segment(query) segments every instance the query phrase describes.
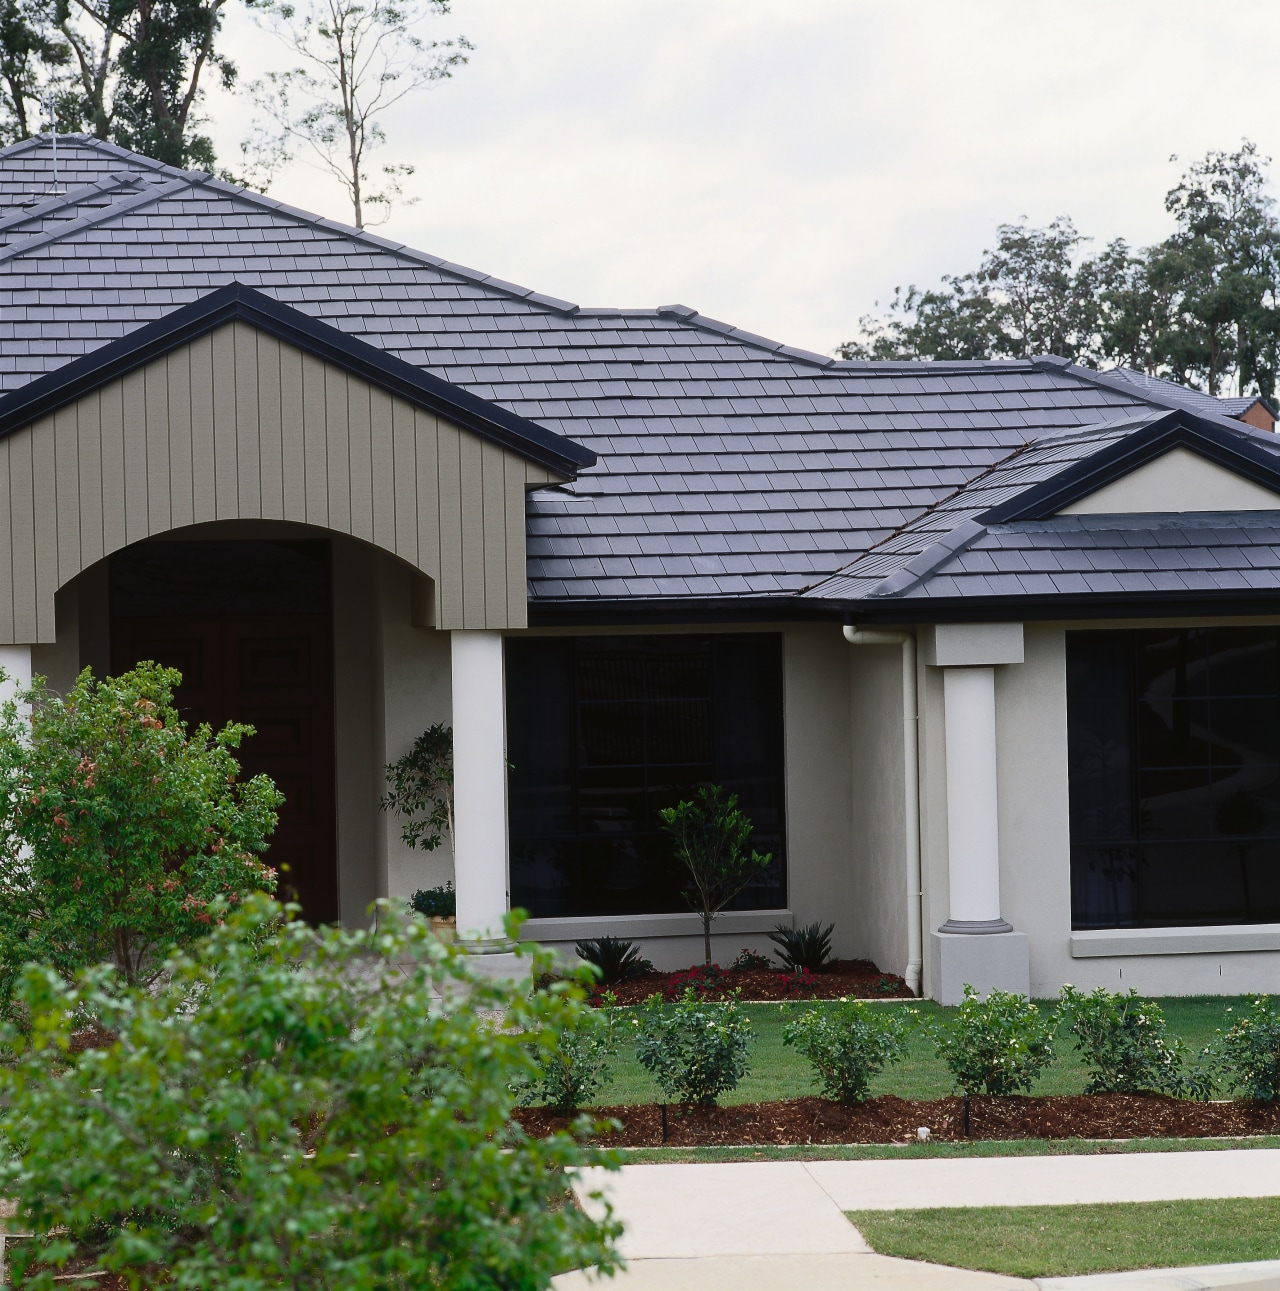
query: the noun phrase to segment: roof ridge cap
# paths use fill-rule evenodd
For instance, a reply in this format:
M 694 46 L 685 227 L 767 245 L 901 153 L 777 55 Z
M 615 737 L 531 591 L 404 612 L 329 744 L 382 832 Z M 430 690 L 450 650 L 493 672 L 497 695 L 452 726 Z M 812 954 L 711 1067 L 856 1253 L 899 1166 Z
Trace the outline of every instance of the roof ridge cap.
M 163 183 L 147 185 L 141 191 L 122 201 L 102 208 L 91 216 L 87 215 L 67 222 L 63 228 L 46 230 L 0 250 L 0 263 L 8 261 L 142 207 L 160 200 L 185 187 L 199 187 L 203 181 L 202 177 L 197 173 L 183 173 L 183 178 L 171 179 Z
M 102 180 L 49 196 L 33 205 L 13 208 L 6 214 L 0 215 L 0 231 L 16 227 L 31 220 L 38 219 L 57 210 L 76 205 L 94 193 L 105 193 L 117 189 L 135 186 L 147 182 L 142 175 L 121 171 Z

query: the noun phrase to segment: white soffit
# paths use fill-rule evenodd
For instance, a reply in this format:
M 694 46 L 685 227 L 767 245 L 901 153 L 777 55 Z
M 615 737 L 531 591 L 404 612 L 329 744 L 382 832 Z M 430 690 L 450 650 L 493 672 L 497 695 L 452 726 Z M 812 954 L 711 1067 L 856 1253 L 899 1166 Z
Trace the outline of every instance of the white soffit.
M 1269 489 L 1179 445 L 1061 510 L 1058 514 L 1079 515 L 1280 510 L 1280 496 Z

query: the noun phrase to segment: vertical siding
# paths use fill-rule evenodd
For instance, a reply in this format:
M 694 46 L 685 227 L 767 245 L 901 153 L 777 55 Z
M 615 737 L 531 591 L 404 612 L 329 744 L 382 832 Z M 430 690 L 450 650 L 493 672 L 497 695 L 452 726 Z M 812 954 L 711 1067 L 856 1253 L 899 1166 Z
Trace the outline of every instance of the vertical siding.
M 0 585 L 0 642 L 52 642 L 55 635 L 53 605 L 56 588 L 114 550 L 147 537 L 216 519 L 269 518 L 321 526 L 377 544 L 429 576 L 435 592 L 434 622 L 441 628 L 518 628 L 526 624 L 525 489 L 559 477 L 398 397 L 237 322 L 184 346 L 0 441 Z

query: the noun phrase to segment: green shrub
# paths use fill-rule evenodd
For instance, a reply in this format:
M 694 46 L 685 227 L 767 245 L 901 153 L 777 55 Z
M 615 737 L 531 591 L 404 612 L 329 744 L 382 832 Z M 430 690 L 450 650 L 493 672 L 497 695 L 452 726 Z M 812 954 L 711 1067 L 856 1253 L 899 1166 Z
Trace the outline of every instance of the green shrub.
M 784 969 L 792 973 L 800 973 L 807 969 L 811 974 L 825 971 L 832 963 L 830 940 L 834 927 L 831 923 L 824 928 L 817 922 L 798 928 L 790 928 L 783 924 L 776 925 L 774 930 L 767 934 L 768 938 L 779 946 L 778 957 Z
M 1135 989 L 1125 993 L 1112 993 L 1100 987 L 1087 995 L 1068 985 L 1061 993 L 1060 1015 L 1073 1037 L 1082 1062 L 1089 1075 L 1085 1093 L 1165 1093 L 1177 1096 L 1209 1097 L 1211 1081 L 1203 1072 L 1184 1073 L 1185 1049 L 1181 1042 L 1168 1036 L 1165 1016 L 1157 1004 L 1139 997 Z
M 1026 996 L 995 990 L 982 1002 L 973 987 L 965 985 L 963 1002 L 954 1020 L 933 1028 L 937 1053 L 951 1073 L 958 1087 L 966 1096 L 979 1093 L 999 1095 L 1027 1092 L 1052 1059 L 1054 1026 Z
M 1280 1011 L 1268 996 L 1253 1000 L 1249 1009 L 1218 1042 L 1228 1088 L 1242 1091 L 1245 1097 L 1258 1100 L 1273 1101 L 1280 1097 Z
M 274 889 L 275 875 L 261 860 L 283 798 L 265 775 L 238 784 L 239 767 L 233 753 L 254 728 L 234 723 L 215 734 L 204 724 L 189 732 L 172 704 L 180 673 L 145 662 L 117 678 L 96 682 L 86 668 L 64 699 L 47 690 L 41 680 L 21 698 L 31 706 L 29 721 L 11 701 L 0 712 L 0 957 L 0 1004 L 7 1000 L 23 963 L 33 960 L 56 968 L 68 982 L 82 967 L 110 960 L 127 984 L 153 981 L 170 949 L 207 934 L 214 900 L 237 902 L 250 891 Z
M 415 891 L 410 900 L 411 907 L 416 913 L 425 917 L 454 917 L 456 913 L 456 895 L 452 882 L 447 882 L 443 885 Z
M 773 971 L 775 966 L 768 956 L 744 947 L 737 957 L 729 966 L 729 971 Z
M 583 1005 L 558 990 L 528 993 L 478 978 L 463 955 L 386 907 L 376 935 L 288 923 L 269 936 L 280 907 L 256 896 L 202 942 L 173 958 L 151 991 L 123 986 L 110 968 L 92 969 L 73 987 L 47 968 L 29 967 L 19 988 L 35 1024 L 28 1037 L 9 1030 L 17 1061 L 0 1075 L 0 1195 L 17 1202 L 18 1224 L 41 1236 L 10 1250 L 19 1285 L 53 1291 L 53 1275 L 74 1258 L 147 1284 L 267 1291 L 285 1287 L 341 1287 L 345 1291 L 543 1287 L 563 1268 L 597 1264 L 612 1271 L 619 1226 L 564 1202 L 572 1171 L 614 1159 L 581 1143 L 585 1120 L 572 1133 L 530 1140 L 512 1120 L 514 1083 L 537 1076 L 537 1051 L 549 1051 Z M 97 1015 L 116 1038 L 74 1055 L 68 1051 L 70 1019 L 82 1009 Z
M 842 1000 L 835 1004 L 807 1010 L 785 1024 L 782 1035 L 783 1045 L 797 1048 L 816 1070 L 815 1082 L 827 1096 L 847 1104 L 867 1099 L 871 1081 L 886 1066 L 901 1059 L 905 1053 L 906 1027 L 900 1019 L 884 1008 L 853 1000 Z
M 389 789 L 379 804 L 382 810 L 396 813 L 403 818 L 401 837 L 409 847 L 429 851 L 438 849 L 447 837 L 452 849 L 454 825 L 453 740 L 452 727 L 436 723 L 421 734 L 407 753 L 385 768 Z
M 611 936 L 603 936 L 598 938 L 578 941 L 575 946 L 577 957 L 597 968 L 599 983 L 604 986 L 613 986 L 629 981 L 645 973 L 654 971 L 652 963 L 641 955 L 639 947 L 632 941 Z
M 713 1104 L 719 1095 L 734 1089 L 749 1069 L 747 1056 L 752 1037 L 751 1023 L 736 998 L 721 1002 L 706 1001 L 691 987 L 673 1004 L 656 995 L 645 1002 L 634 1021 L 638 1028 L 637 1056 L 641 1064 L 653 1076 L 667 1101 Z
M 539 1055 L 540 1076 L 531 1084 L 526 1101 L 543 1103 L 565 1116 L 588 1104 L 599 1089 L 612 1078 L 611 1060 L 616 1049 L 616 998 L 606 994 L 600 1008 L 585 1009 L 572 1006 L 565 1000 L 566 1015 L 555 1028 L 554 1042 Z

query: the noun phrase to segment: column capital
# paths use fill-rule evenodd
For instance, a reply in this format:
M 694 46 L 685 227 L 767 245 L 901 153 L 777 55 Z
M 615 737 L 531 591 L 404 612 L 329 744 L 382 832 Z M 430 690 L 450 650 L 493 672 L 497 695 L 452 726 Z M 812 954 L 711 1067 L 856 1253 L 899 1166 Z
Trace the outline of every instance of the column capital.
M 1019 623 L 967 623 L 928 625 L 920 630 L 920 656 L 926 665 L 938 667 L 965 667 L 1021 664 L 1024 660 L 1023 625 Z

